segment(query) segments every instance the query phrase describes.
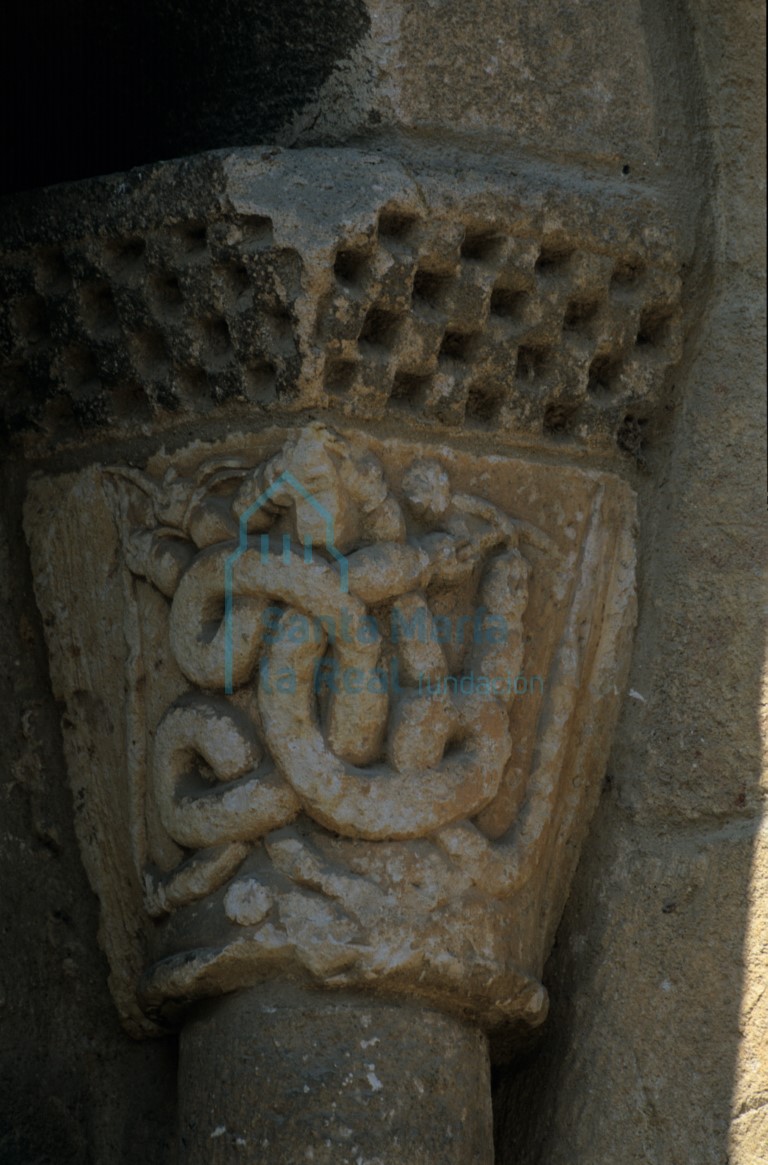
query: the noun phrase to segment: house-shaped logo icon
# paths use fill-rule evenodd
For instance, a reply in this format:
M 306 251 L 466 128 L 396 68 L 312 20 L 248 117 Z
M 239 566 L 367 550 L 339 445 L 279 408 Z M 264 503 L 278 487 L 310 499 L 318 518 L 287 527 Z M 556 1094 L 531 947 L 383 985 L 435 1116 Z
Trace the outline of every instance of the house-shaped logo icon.
M 248 524 L 251 517 L 287 485 L 315 509 L 325 524 L 325 551 L 339 564 L 339 586 L 342 593 L 348 593 L 348 564 L 346 558 L 335 545 L 334 518 L 289 471 L 285 471 L 240 515 L 238 547 L 225 561 L 224 609 L 225 631 L 225 692 L 230 696 L 233 692 L 234 579 L 234 570 L 237 562 L 254 541 L 248 534 Z M 291 536 L 284 533 L 282 541 L 282 560 L 287 566 L 296 561 L 291 552 Z M 262 562 L 267 562 L 271 552 L 269 533 L 259 535 Z M 305 537 L 303 563 L 312 563 L 314 547 L 311 538 Z

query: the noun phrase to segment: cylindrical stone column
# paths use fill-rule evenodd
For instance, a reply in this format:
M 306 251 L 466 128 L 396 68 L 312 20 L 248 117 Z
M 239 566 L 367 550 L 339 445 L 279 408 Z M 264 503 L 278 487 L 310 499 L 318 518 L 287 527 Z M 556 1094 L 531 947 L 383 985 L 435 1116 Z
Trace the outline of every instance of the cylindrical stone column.
M 187 1165 L 356 1165 L 488 1165 L 494 1161 L 487 1039 L 478 1029 L 439 1011 L 405 1003 L 390 1003 L 353 994 L 330 995 L 290 988 L 266 987 L 237 992 L 203 1004 L 190 1018 L 182 1030 L 179 1082 L 180 1118 L 180 1162 Z

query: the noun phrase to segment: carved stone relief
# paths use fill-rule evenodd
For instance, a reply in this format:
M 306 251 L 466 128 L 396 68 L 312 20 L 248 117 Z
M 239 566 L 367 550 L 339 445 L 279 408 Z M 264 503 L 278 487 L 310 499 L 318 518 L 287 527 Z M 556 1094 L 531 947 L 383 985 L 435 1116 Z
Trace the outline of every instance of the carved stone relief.
M 216 154 L 36 196 L 7 229 L 0 312 L 0 370 L 10 387 L 5 424 L 37 454 L 100 433 L 133 434 L 195 418 L 271 416 L 286 419 L 309 408 L 363 421 L 384 420 L 430 431 L 478 430 L 502 441 L 511 434 L 532 443 L 569 441 L 633 453 L 666 410 L 665 372 L 680 356 L 680 261 L 666 209 L 645 192 L 548 172 L 476 173 L 466 161 L 454 173 L 412 172 L 392 160 L 348 150 Z
M 32 482 L 25 515 L 37 595 L 47 630 L 55 695 L 65 703 L 64 731 L 84 859 L 100 899 L 114 994 L 126 1025 L 134 1032 L 154 1030 L 187 1001 L 280 977 L 329 990 L 353 989 L 421 999 L 476 1020 L 487 1030 L 534 1027 L 546 1017 L 547 997 L 539 979 L 605 766 L 634 616 L 632 493 L 614 475 L 420 441 L 381 438 L 314 422 L 247 433 L 154 456 L 143 468 L 109 463 Z

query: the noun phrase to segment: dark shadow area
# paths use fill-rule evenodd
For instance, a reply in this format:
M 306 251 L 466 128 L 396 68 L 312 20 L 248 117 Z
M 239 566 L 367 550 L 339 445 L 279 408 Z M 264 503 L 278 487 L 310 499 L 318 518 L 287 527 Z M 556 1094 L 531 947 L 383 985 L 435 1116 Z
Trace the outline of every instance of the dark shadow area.
M 109 967 L 97 941 L 99 903 L 88 885 L 75 838 L 73 798 L 65 773 L 57 703 L 52 697 L 41 624 L 33 597 L 20 511 L 26 486 L 26 467 L 9 459 L 0 468 L 0 595 L 4 616 L 0 623 L 0 735 L 3 741 L 0 762 L 0 940 L 3 958 L 0 967 L 0 1165 L 165 1165 L 172 1160 L 175 1137 L 177 1037 L 136 1041 L 123 1032 L 108 986 Z
M 13 1 L 0 34 L 0 99 L 3 111 L 1 192 L 10 192 L 119 171 L 150 162 L 212 148 L 252 144 L 264 140 L 305 104 L 369 28 L 369 18 L 363 0 L 133 0 L 68 0 L 67 4 L 41 0 Z
M 609 794 L 598 813 L 544 977 L 552 1007 L 539 1044 L 523 1060 L 494 1074 L 494 1110 L 498 1165 L 560 1165 L 620 1161 L 629 1165 L 723 1165 L 728 1159 L 733 1084 L 738 1047 L 744 966 L 743 962 L 754 839 L 760 822 L 732 822 L 706 832 L 673 831 L 662 841 L 655 830 L 631 826 Z

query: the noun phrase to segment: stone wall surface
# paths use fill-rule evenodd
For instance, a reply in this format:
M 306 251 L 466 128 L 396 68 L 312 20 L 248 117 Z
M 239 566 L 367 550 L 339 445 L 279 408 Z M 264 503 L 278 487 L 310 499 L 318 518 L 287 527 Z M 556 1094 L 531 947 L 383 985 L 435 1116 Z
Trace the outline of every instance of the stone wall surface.
M 278 136 L 299 135 L 292 140 L 314 140 L 321 135 L 346 136 L 369 127 L 405 129 L 419 134 L 465 132 L 519 147 L 533 147 L 534 152 L 557 159 L 586 159 L 653 172 L 658 152 L 658 131 L 640 3 L 614 5 L 598 0 L 579 5 L 517 6 L 491 0 L 479 11 L 459 0 L 399 3 L 385 1 L 370 5 L 371 26 L 343 65 Z
M 2 576 L 3 580 L 2 653 L 3 657 L 1 714 L 3 728 L 2 859 L 3 866 L 2 927 L 3 943 L 0 1092 L 0 1160 L 17 1165 L 30 1163 L 166 1161 L 174 1135 L 176 1049 L 172 1040 L 136 1045 L 121 1032 L 107 984 L 108 969 L 97 942 L 98 908 L 84 874 L 73 832 L 73 804 L 62 764 L 58 715 L 52 703 L 18 523 L 19 480 L 11 465 L 3 468 Z
M 607 786 L 549 966 L 558 1016 L 540 1060 L 502 1088 L 501 1160 L 513 1162 L 615 1162 L 619 1143 L 622 1162 L 751 1164 L 767 1160 L 766 856 L 761 748 L 765 742 L 764 641 L 756 626 L 765 599 L 763 492 L 765 404 L 761 327 L 764 166 L 762 147 L 746 127 L 764 117 L 760 88 L 754 82 L 763 34 L 760 14 L 751 5 L 701 5 L 692 10 L 692 26 L 708 96 L 700 102 L 700 134 L 711 132 L 717 179 L 709 189 L 713 253 L 707 293 L 683 368 L 687 395 L 674 427 L 668 466 L 652 507 L 645 565 L 645 588 L 629 698 L 617 738 Z
M 460 0 L 352 0 L 340 7 L 287 5 L 283 37 L 267 4 L 187 14 L 173 70 L 185 84 L 147 86 L 146 105 L 167 97 L 161 132 L 133 135 L 130 157 L 94 148 L 80 175 L 141 163 L 132 174 L 5 203 L 3 229 L 13 274 L 0 310 L 9 325 L 11 374 L 1 393 L 5 420 L 0 571 L 2 608 L 0 854 L 3 882 L 0 988 L 0 1163 L 11 1165 L 176 1165 L 176 1037 L 136 1042 L 123 1033 L 108 985 L 110 934 L 91 889 L 99 820 L 71 794 L 64 762 L 66 684 L 52 680 L 21 516 L 32 472 L 95 473 L 119 452 L 124 470 L 172 455 L 203 433 L 225 445 L 247 423 L 294 426 L 301 417 L 461 449 L 460 457 L 531 455 L 542 475 L 563 463 L 624 478 L 639 497 L 638 625 L 628 686 L 601 795 L 544 977 L 551 1012 L 539 1036 L 493 1072 L 498 1165 L 757 1165 L 768 1160 L 768 866 L 761 773 L 764 579 L 764 380 L 761 320 L 763 288 L 762 13 L 754 0 L 674 0 L 473 6 Z M 206 1011 L 188 1032 L 186 1128 L 206 1103 Z M 464 1038 L 484 1071 L 478 1035 L 430 1012 L 426 1029 L 458 1059 Z M 226 146 L 206 159 L 149 169 L 158 156 Z M 389 1026 L 381 1070 L 397 1077 L 396 1037 L 407 1011 Z M 158 24 L 173 41 L 178 6 L 163 3 Z M 316 1066 L 333 1101 L 333 1053 Z M 265 144 L 256 168 L 230 147 Z M 189 82 L 201 60 L 217 62 L 202 86 Z M 288 1062 L 274 1093 L 300 1087 Z M 420 1124 L 401 1081 L 397 1109 Z M 245 308 L 258 310 L 263 334 L 248 331 Z M 252 1125 L 247 1092 L 231 1109 Z M 385 1165 L 411 1164 L 399 1143 Z M 436 1072 L 446 1109 L 452 1081 Z M 300 1059 L 304 1027 L 296 1026 L 293 1057 Z M 230 1160 L 222 1133 L 215 1160 Z

